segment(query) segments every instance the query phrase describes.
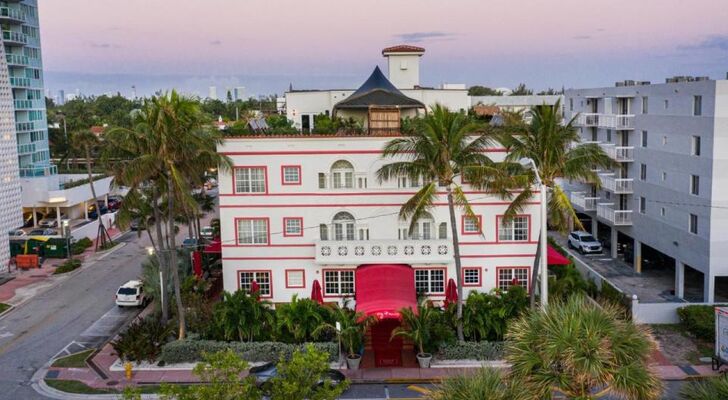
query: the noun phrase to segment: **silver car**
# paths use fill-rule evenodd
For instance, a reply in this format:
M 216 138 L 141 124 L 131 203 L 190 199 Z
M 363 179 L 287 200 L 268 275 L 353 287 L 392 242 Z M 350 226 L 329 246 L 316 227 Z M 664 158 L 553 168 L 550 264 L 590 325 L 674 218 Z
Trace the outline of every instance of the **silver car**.
M 595 253 L 602 253 L 602 244 L 588 232 L 580 231 L 576 231 L 569 234 L 568 243 L 569 248 L 575 249 L 582 254 Z

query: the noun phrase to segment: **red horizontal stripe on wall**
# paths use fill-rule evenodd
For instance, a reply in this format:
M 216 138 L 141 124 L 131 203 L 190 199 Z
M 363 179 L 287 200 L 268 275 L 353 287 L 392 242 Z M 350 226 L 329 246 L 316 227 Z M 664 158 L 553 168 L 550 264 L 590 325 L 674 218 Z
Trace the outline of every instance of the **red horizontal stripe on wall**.
M 508 254 L 486 255 L 461 255 L 462 258 L 509 258 L 514 257 L 512 258 L 529 257 L 535 257 L 535 253 L 531 254 Z
M 231 156 L 252 156 L 259 155 L 263 156 L 270 155 L 324 155 L 329 154 L 333 155 L 348 154 L 383 154 L 382 150 L 376 149 L 378 150 L 300 150 L 278 151 L 246 151 L 238 152 L 234 151 L 226 152 L 220 152 L 220 154 Z M 483 151 L 486 152 L 493 152 L 498 153 L 503 152 L 507 152 L 507 149 L 503 148 L 494 148 Z
M 314 260 L 316 257 L 224 257 L 221 259 L 230 261 L 241 260 Z
M 271 244 L 249 245 L 245 245 L 227 244 L 223 244 L 222 247 L 228 247 L 232 248 L 241 247 L 249 248 L 252 247 L 315 247 L 315 244 L 311 243 L 309 244 Z
M 256 204 L 234 205 L 220 205 L 220 208 L 285 208 L 298 207 L 302 208 L 325 207 L 343 208 L 348 207 L 401 207 L 402 203 L 374 203 L 370 204 L 362 203 L 356 204 Z M 486 202 L 482 203 L 470 203 L 471 206 L 497 206 L 510 205 L 510 202 Z M 447 206 L 447 203 L 433 203 L 433 206 Z M 540 202 L 526 202 L 527 205 L 538 205 Z
M 330 193 L 322 192 L 307 192 L 285 193 L 262 193 L 258 194 L 254 193 L 236 194 L 219 194 L 220 197 L 243 197 L 266 196 L 279 196 L 283 197 L 288 196 L 324 196 L 328 197 L 341 196 L 365 196 L 406 195 L 411 196 L 417 193 L 416 191 L 404 192 L 370 192 L 344 192 L 338 193 L 334 192 Z M 464 191 L 465 194 L 494 194 L 494 192 L 480 191 Z M 446 195 L 446 192 L 437 192 L 438 195 Z M 539 191 L 534 191 L 533 194 L 539 194 Z M 520 193 L 520 191 L 514 191 L 513 194 Z

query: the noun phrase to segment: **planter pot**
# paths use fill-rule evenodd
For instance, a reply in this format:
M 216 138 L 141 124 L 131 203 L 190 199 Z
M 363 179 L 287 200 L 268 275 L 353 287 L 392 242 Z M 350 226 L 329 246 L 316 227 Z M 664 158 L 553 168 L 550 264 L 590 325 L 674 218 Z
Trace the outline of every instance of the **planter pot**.
M 358 370 L 361 360 L 361 356 L 357 354 L 351 354 L 353 355 L 348 355 L 346 359 L 347 364 L 347 368 L 350 370 Z
M 419 353 L 418 355 L 417 353 L 417 358 L 420 368 L 430 368 L 430 364 L 432 359 L 432 354 L 428 353 Z

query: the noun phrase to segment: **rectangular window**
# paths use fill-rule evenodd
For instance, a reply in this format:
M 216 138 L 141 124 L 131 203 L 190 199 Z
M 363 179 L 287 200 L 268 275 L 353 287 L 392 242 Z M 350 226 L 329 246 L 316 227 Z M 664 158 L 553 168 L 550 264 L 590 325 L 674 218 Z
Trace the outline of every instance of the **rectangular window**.
M 645 164 L 640 164 L 640 180 L 645 181 L 647 177 L 647 165 Z
M 282 185 L 301 185 L 301 166 L 281 166 Z
M 319 189 L 325 189 L 326 187 L 326 175 L 323 173 L 319 173 L 318 176 L 318 183 Z
M 249 293 L 251 288 L 253 280 L 257 283 L 260 296 L 263 297 L 272 297 L 272 292 L 271 275 L 270 271 L 239 271 L 239 289 Z
M 690 193 L 693 195 L 699 195 L 699 176 L 695 175 L 691 175 L 690 186 Z
M 354 277 L 355 273 L 354 270 L 323 270 L 324 278 L 324 295 L 329 296 L 346 296 L 354 294 Z
M 529 267 L 519 267 L 517 268 L 498 268 L 498 288 L 502 290 L 507 291 L 510 286 L 517 285 L 522 287 L 528 291 L 529 285 Z
M 640 197 L 639 204 L 639 209 L 640 213 L 645 214 L 646 212 L 646 198 L 644 197 Z
M 665 99 L 664 102 L 664 109 L 668 109 L 669 105 L 669 100 Z
M 481 286 L 481 267 L 464 267 L 463 270 L 463 277 L 462 281 L 464 286 Z
M 689 232 L 693 234 L 698 234 L 698 216 L 694 214 L 689 214 Z
M 574 105 L 573 98 L 569 98 L 569 107 L 570 111 L 573 111 L 574 107 Z
M 667 144 L 668 140 L 667 136 L 663 136 L 662 139 L 662 144 L 663 146 Z
M 471 234 L 477 234 L 481 233 L 482 220 L 482 216 L 468 216 L 462 215 L 462 234 L 466 235 Z
M 641 131 L 641 147 L 645 147 L 644 148 L 648 147 L 648 133 L 646 130 L 642 130 L 644 131 Z
M 506 222 L 503 216 L 498 216 L 497 220 L 499 228 L 498 233 L 498 241 L 529 241 L 529 223 L 530 219 L 529 216 L 514 216 L 511 220 Z
M 665 207 L 661 207 L 661 208 L 660 212 L 662 217 L 664 217 L 666 215 L 666 211 Z
M 303 236 L 303 218 L 299 217 L 287 217 L 283 219 L 284 232 L 284 236 L 289 237 Z
M 693 110 L 693 115 L 696 116 L 701 116 L 702 114 L 702 96 L 696 95 L 695 97 L 694 95 Z
M 643 98 L 642 96 L 642 114 L 648 114 L 648 97 L 644 96 Z
M 267 189 L 266 180 L 266 167 L 236 167 L 234 174 L 234 184 L 235 193 L 266 193 Z
M 286 288 L 305 288 L 305 270 L 285 270 L 286 282 Z
M 430 294 L 440 294 L 445 292 L 445 269 L 440 268 L 438 269 L 415 269 L 415 288 L 417 293 Z
M 699 136 L 692 136 L 691 149 L 691 154 L 694 156 L 700 156 L 701 154 L 701 137 Z
M 247 218 L 245 219 L 239 219 L 236 221 L 237 225 L 237 245 L 268 244 L 269 237 L 268 236 L 268 218 Z
M 606 141 L 609 142 L 613 141 L 612 140 L 612 131 L 613 130 L 609 129 L 607 131 Z
M 662 181 L 666 181 L 667 177 L 667 172 L 664 172 L 663 170 L 662 175 Z

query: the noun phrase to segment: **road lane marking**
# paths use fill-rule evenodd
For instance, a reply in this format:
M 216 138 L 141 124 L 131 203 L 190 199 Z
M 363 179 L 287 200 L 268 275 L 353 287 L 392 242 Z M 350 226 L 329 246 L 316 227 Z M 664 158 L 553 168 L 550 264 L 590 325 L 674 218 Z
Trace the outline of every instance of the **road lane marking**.
M 409 390 L 417 392 L 424 395 L 427 395 L 431 393 L 431 390 L 424 388 L 420 386 L 415 385 L 411 385 L 406 388 L 409 389 Z

